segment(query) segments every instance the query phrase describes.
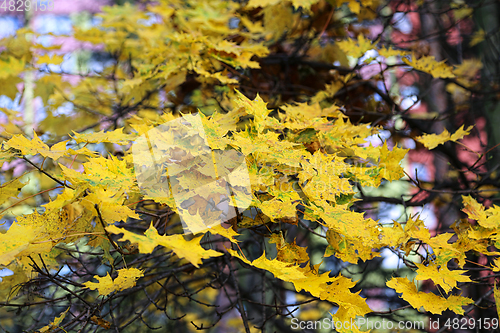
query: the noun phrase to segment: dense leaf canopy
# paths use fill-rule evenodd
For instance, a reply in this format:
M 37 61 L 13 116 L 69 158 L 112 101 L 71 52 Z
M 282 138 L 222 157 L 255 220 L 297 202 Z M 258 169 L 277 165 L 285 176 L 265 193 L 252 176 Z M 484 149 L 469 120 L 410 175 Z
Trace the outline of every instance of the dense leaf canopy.
M 109 330 L 127 332 L 208 330 L 215 332 L 292 331 L 292 319 L 349 322 L 360 318 L 425 321 L 429 318 L 497 318 L 495 307 L 500 224 L 495 149 L 500 142 L 485 141 L 488 115 L 477 104 L 494 106 L 498 99 L 498 71 L 489 68 L 481 47 L 493 44 L 496 31 L 485 31 L 475 22 L 488 3 L 467 6 L 466 1 L 298 0 L 219 1 L 215 0 L 164 0 L 103 7 L 98 26 L 75 27 L 71 36 L 45 36 L 27 27 L 0 41 L 0 92 L 13 100 L 22 92 L 22 108 L 2 108 L 0 162 L 2 166 L 1 213 L 5 228 L 0 237 L 0 266 L 6 272 L 1 281 L 0 317 L 2 330 L 13 332 L 89 332 Z M 68 73 L 60 66 L 70 57 L 58 43 L 60 39 L 77 41 L 103 63 L 100 70 L 77 68 Z M 446 39 L 457 27 L 472 35 L 453 50 L 454 40 Z M 416 162 L 433 169 L 433 176 L 424 176 L 413 170 Z M 439 223 L 432 227 L 420 206 L 434 211 Z M 336 327 L 341 332 L 365 331 L 366 327 Z M 387 267 L 388 252 L 399 264 Z M 414 25 L 404 35 L 401 21 Z M 390 210 L 401 212 L 387 219 L 383 214 Z M 50 44 L 40 42 L 43 37 L 53 38 Z

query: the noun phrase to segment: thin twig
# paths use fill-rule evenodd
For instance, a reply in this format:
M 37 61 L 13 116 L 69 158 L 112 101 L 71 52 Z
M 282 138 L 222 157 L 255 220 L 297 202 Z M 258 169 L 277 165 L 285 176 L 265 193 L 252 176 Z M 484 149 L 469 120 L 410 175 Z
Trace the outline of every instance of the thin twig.
M 22 158 L 30 164 L 39 171 L 46 175 L 47 176 L 54 181 L 63 186 L 71 189 L 75 189 L 74 188 L 55 178 L 51 175 L 39 167 L 24 156 Z

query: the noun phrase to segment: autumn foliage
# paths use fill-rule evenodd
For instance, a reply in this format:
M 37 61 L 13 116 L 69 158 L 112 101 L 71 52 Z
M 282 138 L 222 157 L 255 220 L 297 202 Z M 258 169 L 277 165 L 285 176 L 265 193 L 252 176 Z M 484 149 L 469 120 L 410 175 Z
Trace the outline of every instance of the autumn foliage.
M 497 318 L 494 300 L 500 297 L 494 283 L 500 270 L 498 235 L 500 228 L 496 166 L 487 160 L 496 147 L 491 142 L 475 145 L 489 128 L 470 120 L 486 116 L 472 112 L 471 105 L 481 98 L 498 98 L 498 87 L 489 80 L 473 47 L 488 42 L 486 33 L 475 27 L 461 62 L 441 58 L 430 46 L 423 26 L 416 42 L 396 34 L 398 13 L 430 15 L 438 10 L 447 14 L 446 30 L 468 21 L 472 27 L 475 8 L 462 1 L 445 1 L 439 9 L 428 1 L 416 1 L 413 7 L 396 1 L 338 0 L 162 1 L 104 7 L 98 27 L 76 28 L 70 37 L 93 49 L 103 62 L 102 70 L 62 71 L 60 65 L 67 57 L 55 41 L 50 46 L 37 42 L 42 35 L 21 27 L 15 35 L 0 40 L 0 93 L 14 100 L 22 83 L 23 110 L 2 108 L 0 161 L 2 165 L 1 208 L 4 230 L 0 237 L 0 265 L 6 273 L 1 280 L 0 326 L 8 332 L 91 332 L 206 331 L 221 332 L 291 331 L 291 319 L 349 321 L 360 317 L 396 320 L 443 318 Z M 205 134 L 192 134 L 213 154 L 192 164 L 193 151 L 172 148 L 157 129 L 182 117 L 201 120 Z M 184 169 L 173 182 L 164 163 L 157 163 L 159 172 L 142 184 L 136 162 L 147 158 L 134 152 L 134 143 L 154 132 L 157 148 L 162 146 Z M 223 223 L 204 228 L 208 218 L 220 218 L 222 201 L 209 186 L 180 202 L 171 193 L 184 193 L 195 184 L 220 184 L 221 174 L 231 178 L 230 207 L 236 207 L 236 214 Z M 446 160 L 433 170 L 441 176 L 427 179 L 403 166 L 424 156 Z M 242 178 L 228 176 L 235 170 L 219 154 L 229 151 L 244 158 L 249 184 Z M 37 117 L 29 116 L 28 82 L 32 78 L 33 94 L 44 105 Z M 411 210 L 426 205 L 435 211 L 439 224 L 429 228 L 424 212 Z M 437 87 L 448 100 L 448 108 L 441 109 L 426 85 Z M 414 85 L 420 89 L 410 106 L 398 86 Z M 401 261 L 397 268 L 382 266 L 388 251 Z M 399 207 L 403 213 L 382 221 L 383 209 Z M 351 332 L 366 331 L 362 326 L 338 330 Z M 207 201 L 218 209 L 207 209 Z

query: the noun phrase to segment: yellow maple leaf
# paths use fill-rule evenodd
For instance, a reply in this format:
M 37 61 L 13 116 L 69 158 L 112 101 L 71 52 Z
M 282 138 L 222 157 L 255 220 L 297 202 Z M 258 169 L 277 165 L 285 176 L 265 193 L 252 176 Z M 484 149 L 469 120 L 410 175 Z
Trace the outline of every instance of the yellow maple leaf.
M 392 151 L 388 149 L 387 142 L 384 142 L 384 145 L 380 147 L 380 155 L 379 166 L 383 168 L 382 177 L 390 181 L 394 180 L 398 180 L 404 176 L 404 172 L 401 166 L 401 162 L 405 156 L 409 149 L 404 149 L 397 147 L 393 147 Z
M 112 155 L 109 156 L 111 157 L 107 158 L 100 156 L 96 158 L 92 158 L 87 162 L 83 164 L 85 171 L 82 173 L 69 168 L 59 163 L 59 165 L 63 173 L 72 184 L 82 184 L 83 186 L 94 187 L 99 187 L 117 191 L 121 189 L 127 190 L 136 185 L 134 182 L 135 181 L 134 170 L 130 168 L 127 168 L 127 162 L 124 160 L 120 160 Z
M 375 47 L 370 39 L 365 38 L 363 34 L 359 34 L 357 39 L 348 39 L 337 43 L 342 51 L 347 55 L 355 58 L 359 58 L 364 55 L 367 51 L 375 48 Z
M 296 218 L 296 207 L 298 203 L 294 203 L 291 201 L 282 201 L 274 198 L 270 200 L 260 203 L 259 207 L 265 215 L 269 216 L 272 220 L 276 220 L 282 218 Z
M 24 70 L 26 62 L 25 63 L 24 57 L 20 59 L 16 59 L 15 57 L 9 56 L 9 57 L 7 61 L 0 59 L 0 79 L 4 79 L 15 76 L 19 75 Z
M 311 206 L 312 211 L 324 221 L 324 225 L 333 230 L 347 237 L 353 238 L 358 237 L 361 239 L 370 239 L 372 236 L 372 229 L 377 228 L 377 222 L 370 218 L 365 220 L 364 214 L 356 212 L 350 210 L 347 204 L 342 205 L 338 204 L 333 206 L 323 201 L 320 201 Z
M 314 4 L 318 3 L 320 0 L 292 0 L 292 4 L 295 9 L 297 9 L 300 7 L 302 7 L 305 11 L 309 11 L 311 6 Z
M 95 206 L 97 204 L 103 220 L 106 224 L 112 224 L 118 221 L 127 221 L 127 218 L 140 219 L 140 216 L 127 206 L 123 205 L 124 199 L 123 191 L 118 192 L 101 188 L 94 188 L 91 193 L 88 193 L 85 197 L 80 200 L 80 204 L 88 209 L 94 216 L 98 216 Z
M 3 163 L 12 161 L 13 159 L 17 157 L 17 155 L 15 151 L 11 150 L 6 150 L 8 151 L 0 151 L 0 167 L 2 167 Z
M 46 208 L 47 211 L 54 211 L 59 209 L 72 202 L 82 193 L 84 189 L 75 190 L 65 187 L 63 193 L 59 194 L 56 199 L 46 204 L 42 205 L 42 206 Z
M 463 270 L 455 270 L 451 271 L 444 265 L 439 268 L 436 264 L 429 264 L 428 266 L 424 266 L 426 265 L 415 263 L 418 268 L 417 275 L 415 279 L 420 281 L 430 279 L 436 284 L 440 285 L 447 293 L 457 286 L 457 282 L 471 282 L 470 278 L 461 274 L 467 271 Z
M 66 145 L 67 141 L 61 141 L 61 142 L 54 144 L 50 149 L 50 151 L 39 151 L 40 154 L 45 157 L 49 157 L 55 160 L 69 153 L 67 149 L 66 150 Z
M 464 2 L 460 1 L 455 1 L 451 4 L 450 8 L 454 8 L 453 13 L 455 20 L 459 21 L 469 16 L 473 13 L 474 9 L 467 6 Z
M 123 145 L 128 143 L 136 137 L 132 134 L 127 134 L 123 133 L 123 128 L 119 128 L 113 131 L 104 132 L 104 130 L 98 132 L 82 134 L 73 132 L 73 137 L 78 144 L 83 142 L 88 143 L 100 143 L 104 142 L 120 144 Z
M 480 226 L 484 228 L 493 229 L 497 229 L 500 225 L 500 207 L 496 205 L 485 210 L 485 207 L 470 196 L 462 196 L 464 207 L 462 211 L 466 213 L 470 219 L 477 220 Z M 485 234 L 492 231 L 481 230 L 477 229 L 471 231 L 470 234 L 475 234 L 474 239 L 489 238 L 487 237 L 479 237 L 482 233 L 484 236 L 488 236 Z
M 78 150 L 68 149 L 66 148 L 66 144 L 68 140 L 59 142 L 55 144 L 49 148 L 37 135 L 34 131 L 34 138 L 30 140 L 23 135 L 14 135 L 11 139 L 5 143 L 12 148 L 20 150 L 23 155 L 35 155 L 38 153 L 44 157 L 48 157 L 56 160 L 63 156 L 74 154 L 82 154 L 94 157 L 95 153 L 88 150 L 89 149 L 83 148 Z
M 472 125 L 465 130 L 463 124 L 454 134 L 450 134 L 445 128 L 442 133 L 438 134 L 425 134 L 421 136 L 414 138 L 418 141 L 424 145 L 427 149 L 433 149 L 439 145 L 449 141 L 456 141 L 460 139 L 469 134 L 473 127 Z
M 281 2 L 281 0 L 250 0 L 246 6 L 248 8 L 265 7 L 277 4 Z
M 205 67 L 203 62 L 202 61 L 198 61 L 193 69 L 197 72 L 196 73 L 200 74 L 202 78 L 211 78 L 216 79 L 222 83 L 225 84 L 237 84 L 239 80 L 232 78 L 230 78 L 226 75 L 224 75 L 224 72 L 214 72 L 206 68 L 203 67 Z
M 470 43 L 469 41 L 469 46 L 474 46 L 484 41 L 486 33 L 485 32 L 482 28 L 472 34 L 472 37 Z
M 358 315 L 362 316 L 371 311 L 367 305 L 364 298 L 360 298 L 359 293 L 352 293 L 348 290 L 356 285 L 356 283 L 341 275 L 334 277 L 329 277 L 329 271 L 319 275 L 308 267 L 303 268 L 299 266 L 280 261 L 276 259 L 272 260 L 267 259 L 265 253 L 260 257 L 251 262 L 237 252 L 230 249 L 226 249 L 231 255 L 238 258 L 249 265 L 271 272 L 275 277 L 293 284 L 297 292 L 304 290 L 321 299 L 335 303 L 342 307 L 346 308 L 350 317 L 353 318 Z
M 246 113 L 254 116 L 254 120 L 253 124 L 254 124 L 258 132 L 260 132 L 265 128 L 266 119 L 271 111 L 267 109 L 267 105 L 258 94 L 253 101 L 249 99 L 239 91 L 235 90 L 238 97 L 235 102 L 238 106 L 244 109 Z
M 398 244 L 402 244 L 406 243 L 407 239 L 407 236 L 400 223 L 393 221 L 393 225 L 394 226 L 390 227 L 386 225 L 381 229 L 381 235 L 383 236 L 381 240 L 383 245 Z
M 473 303 L 473 300 L 469 298 L 453 295 L 447 298 L 443 298 L 432 293 L 418 292 L 414 282 L 410 281 L 406 278 L 393 278 L 385 283 L 390 288 L 397 290 L 395 292 L 402 293 L 401 297 L 416 309 L 423 307 L 425 311 L 428 311 L 434 314 L 440 314 L 447 309 L 462 315 L 464 314 L 463 306 L 469 304 Z
M 485 207 L 479 203 L 469 195 L 470 196 L 462 196 L 464 206 L 465 207 L 461 210 L 466 213 L 470 219 L 477 220 L 482 220 L 486 219 Z
M 307 248 L 303 247 L 297 245 L 295 240 L 291 243 L 286 242 L 281 231 L 279 234 L 275 233 L 271 234 L 270 244 L 275 244 L 278 252 L 277 259 L 284 262 L 288 263 L 292 263 L 299 264 L 309 261 L 309 257 L 307 252 Z
M 37 331 L 40 333 L 42 333 L 49 332 L 53 330 L 58 328 L 64 319 L 66 315 L 70 308 L 69 306 L 68 308 L 57 317 L 54 318 L 53 322 L 46 326 L 45 326 Z
M 194 238 L 188 241 L 187 242 L 181 234 L 160 236 L 155 227 L 151 224 L 148 230 L 146 230 L 145 235 L 139 235 L 113 225 L 106 228 L 107 231 L 116 234 L 124 233 L 124 234 L 120 241 L 128 240 L 132 243 L 138 243 L 140 253 L 151 253 L 157 245 L 161 245 L 171 250 L 180 258 L 184 258 L 193 264 L 197 269 L 202 262 L 202 259 L 207 259 L 211 257 L 220 256 L 224 254 L 210 249 L 205 249 L 200 245 L 200 241 L 203 235 Z
M 0 234 L 0 266 L 7 266 L 13 259 L 34 254 L 46 253 L 50 251 L 52 247 L 52 243 L 36 243 L 41 232 L 41 228 L 30 225 L 24 225 L 13 222 L 6 233 Z
M 495 272 L 500 272 L 500 258 L 496 258 L 493 260 L 493 264 L 492 271 Z
M 500 287 L 498 290 L 496 286 L 496 281 L 495 279 L 494 286 L 494 296 L 497 312 L 497 316 L 500 316 Z
M 205 231 L 208 232 L 222 236 L 228 239 L 232 242 L 234 243 L 238 243 L 240 241 L 235 238 L 235 237 L 241 235 L 236 232 L 230 227 L 229 228 L 225 228 L 222 224 L 218 224 L 214 226 L 212 226 Z
M 427 56 L 417 59 L 415 55 L 412 55 L 412 61 L 408 60 L 406 57 L 401 60 L 410 66 L 411 66 L 417 70 L 430 74 L 436 78 L 455 78 L 455 74 L 453 72 L 453 67 L 448 65 L 443 61 L 439 62 L 435 60 L 434 56 Z
M 247 5 L 247 8 L 266 7 L 278 4 L 283 1 L 281 0 L 250 0 Z M 292 4 L 295 9 L 297 9 L 301 7 L 305 10 L 308 11 L 312 5 L 319 2 L 319 0 L 291 0 Z
M 56 54 L 51 55 L 47 54 L 44 55 L 40 56 L 39 56 L 36 62 L 37 65 L 46 64 L 52 64 L 57 65 L 61 64 L 64 60 L 64 57 Z
M 349 178 L 339 177 L 340 174 L 347 172 L 347 165 L 343 162 L 343 158 L 335 156 L 327 155 L 318 150 L 310 157 L 305 160 L 297 158 L 301 163 L 303 170 L 298 173 L 301 180 L 309 179 L 307 183 L 302 189 L 304 193 L 308 196 L 311 201 L 319 202 L 325 200 L 336 202 L 336 197 L 342 194 L 349 194 L 354 193 L 353 187 L 349 182 Z
M 393 56 L 404 56 L 412 54 L 408 52 L 403 50 L 397 50 L 392 48 L 388 48 L 384 46 L 383 48 L 377 50 L 379 54 L 380 55 L 386 58 Z
M 207 142 L 210 148 L 215 149 L 225 149 L 229 142 L 228 138 L 224 138 L 224 137 L 230 129 L 235 129 L 236 123 L 239 119 L 239 115 L 235 121 L 235 122 L 227 124 L 231 127 L 222 126 L 215 118 L 215 114 L 211 117 L 207 117 L 200 112 L 200 114 L 205 132 Z
M 21 177 L 12 180 L 1 185 L 0 188 L 0 205 L 1 205 L 6 202 L 9 198 L 18 196 L 21 190 L 26 184 L 22 183 L 20 180 Z
M 106 296 L 115 291 L 120 291 L 134 287 L 136 284 L 137 279 L 143 276 L 143 271 L 135 268 L 126 268 L 118 270 L 118 277 L 114 280 L 112 279 L 108 272 L 106 276 L 102 277 L 96 275 L 93 277 L 99 281 L 96 283 L 88 281 L 83 284 L 87 287 L 92 290 L 98 290 L 100 295 Z
M 50 150 L 48 146 L 40 140 L 35 131 L 34 134 L 34 138 L 31 140 L 27 138 L 23 135 L 15 135 L 8 141 L 6 143 L 9 147 L 21 150 L 22 154 L 27 155 L 35 155 L 41 151 L 50 152 Z
M 478 59 L 466 59 L 460 64 L 456 66 L 453 72 L 457 77 L 457 81 L 461 84 L 467 87 L 473 87 L 477 82 L 477 74 L 483 67 L 482 62 Z M 453 95 L 454 99 L 458 101 L 464 101 L 470 96 L 469 92 L 462 88 L 451 83 L 451 87 L 448 89 Z

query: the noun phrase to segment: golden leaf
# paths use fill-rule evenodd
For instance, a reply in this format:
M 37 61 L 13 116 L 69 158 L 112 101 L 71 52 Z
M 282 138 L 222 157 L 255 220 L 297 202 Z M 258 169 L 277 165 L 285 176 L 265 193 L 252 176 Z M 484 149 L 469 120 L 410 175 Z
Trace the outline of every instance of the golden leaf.
M 52 64 L 57 65 L 61 64 L 64 60 L 64 57 L 59 55 L 53 54 L 55 55 L 44 54 L 46 55 L 39 56 L 36 62 L 37 65 L 46 64 Z
M 428 311 L 434 314 L 440 314 L 447 309 L 448 309 L 458 314 L 464 314 L 463 306 L 473 303 L 473 300 L 465 297 L 452 295 L 447 298 L 443 298 L 432 293 L 418 292 L 414 283 L 405 278 L 393 278 L 385 284 L 389 287 L 395 289 L 397 293 L 402 293 L 401 297 L 413 307 L 417 309 L 423 307 L 425 311 Z
M 69 306 L 68 308 L 57 317 L 55 318 L 53 322 L 46 326 L 38 330 L 39 333 L 51 332 L 53 330 L 59 328 L 60 324 L 61 324 L 70 308 Z
M 97 283 L 91 282 L 85 282 L 84 285 L 88 288 L 94 290 L 98 290 L 100 295 L 106 296 L 115 291 L 120 291 L 134 287 L 136 284 L 137 279 L 143 276 L 143 271 L 135 268 L 126 268 L 118 270 L 118 277 L 114 280 L 112 279 L 108 272 L 106 276 L 102 277 L 96 275 L 93 277 L 99 281 Z
M 355 39 L 348 39 L 337 43 L 342 51 L 347 55 L 355 58 L 359 58 L 365 54 L 368 50 L 376 48 L 372 43 L 372 41 L 364 37 L 362 33 Z
M 309 268 L 303 268 L 296 266 L 277 260 L 270 260 L 266 258 L 265 253 L 260 257 L 252 262 L 239 254 L 238 252 L 228 249 L 227 251 L 233 256 L 238 258 L 249 265 L 269 271 L 276 277 L 282 280 L 293 284 L 297 292 L 304 290 L 321 299 L 335 303 L 346 309 L 352 318 L 358 315 L 362 316 L 371 311 L 364 299 L 359 296 L 359 293 L 352 293 L 348 290 L 356 285 L 356 283 L 341 275 L 337 277 L 329 277 L 329 272 L 318 274 Z
M 171 250 L 180 258 L 184 258 L 197 267 L 202 263 L 202 259 L 207 259 L 211 257 L 220 256 L 224 254 L 210 249 L 208 250 L 204 249 L 199 243 L 203 235 L 196 237 L 189 241 L 186 241 L 183 236 L 178 234 L 174 235 L 170 235 L 160 236 L 155 227 L 151 224 L 148 230 L 146 230 L 145 235 L 139 235 L 113 225 L 106 228 L 107 231 L 116 234 L 124 233 L 124 234 L 120 241 L 128 240 L 132 243 L 138 243 L 140 253 L 151 253 L 157 245 L 161 245 Z
M 453 68 L 445 63 L 445 61 L 439 62 L 435 60 L 434 56 L 426 56 L 416 60 L 416 55 L 412 55 L 412 59 L 411 61 L 406 58 L 403 58 L 402 61 L 411 66 L 417 70 L 430 74 L 436 78 L 455 78 L 455 74 L 453 72 Z
M 447 293 L 457 286 L 457 282 L 472 282 L 468 276 L 461 275 L 467 271 L 463 270 L 455 270 L 451 271 L 445 266 L 441 266 L 440 268 L 435 264 L 430 264 L 427 266 L 420 264 L 416 263 L 417 268 L 418 266 L 417 275 L 415 279 L 420 281 L 430 279 L 436 284 L 440 285 Z
M 473 126 L 468 127 L 467 130 L 463 130 L 464 125 L 462 125 L 455 133 L 451 134 L 445 129 L 439 135 L 435 134 L 425 134 L 422 136 L 416 137 L 415 139 L 424 145 L 427 149 L 433 149 L 439 145 L 449 141 L 456 141 L 460 139 L 469 134 L 473 127 Z
M 113 131 L 103 132 L 105 131 L 83 134 L 73 132 L 73 137 L 78 144 L 83 142 L 90 143 L 99 143 L 104 142 L 120 144 L 124 145 L 128 143 L 136 137 L 132 134 L 127 134 L 123 133 L 123 128 L 120 128 Z

